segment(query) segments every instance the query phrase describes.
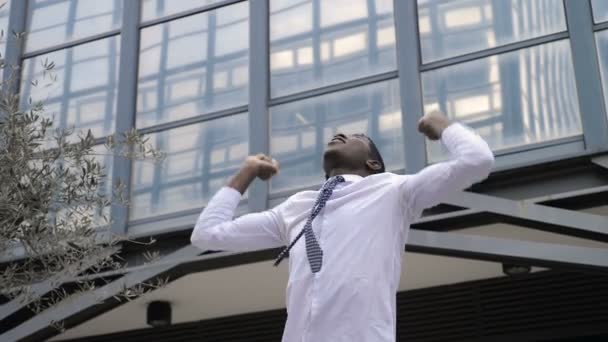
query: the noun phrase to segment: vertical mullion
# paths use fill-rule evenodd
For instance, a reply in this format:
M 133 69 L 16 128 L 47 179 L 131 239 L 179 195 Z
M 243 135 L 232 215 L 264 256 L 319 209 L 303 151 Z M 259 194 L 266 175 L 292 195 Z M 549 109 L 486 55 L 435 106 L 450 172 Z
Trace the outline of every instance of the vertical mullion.
M 586 148 L 587 152 L 595 152 L 605 150 L 608 146 L 608 123 L 602 90 L 599 62 L 593 29 L 593 19 L 590 0 L 564 0 L 570 38 L 570 43 L 575 74 L 575 78 L 578 95 L 583 130 Z
M 417 122 L 424 112 L 420 69 L 420 51 L 417 10 L 417 1 L 394 0 L 394 15 L 397 49 L 397 62 L 399 78 L 402 119 L 402 126 L 405 151 L 406 170 L 410 173 L 417 172 L 426 166 L 426 150 L 424 137 L 417 130 Z
M 269 0 L 253 0 L 249 2 L 249 26 L 249 49 L 250 53 L 249 80 L 249 150 L 251 154 L 264 153 L 269 154 L 269 112 L 268 108 L 269 90 L 269 53 L 270 49 L 269 34 Z M 268 205 L 269 184 L 256 179 L 249 189 L 249 196 L 248 205 L 250 211 L 260 211 L 266 209 Z
M 12 32 L 19 33 L 24 32 L 26 28 L 27 6 L 28 1 L 20 0 L 11 0 L 9 15 L 8 29 L 5 33 L 6 41 L 5 51 L 2 52 L 6 55 L 4 61 L 5 66 L 3 76 L 3 86 L 5 94 L 13 94 L 17 95 L 19 91 L 21 79 L 21 62 L 24 46 L 24 38 L 17 38 Z
M 124 1 L 121 35 L 119 76 L 115 134 L 119 134 L 127 131 L 134 127 L 136 107 L 139 45 L 139 33 L 140 0 L 133 1 Z M 115 184 L 117 180 L 121 180 L 125 185 L 125 195 L 129 199 L 131 187 L 130 184 L 132 161 L 127 158 L 115 155 L 113 158 L 113 166 L 112 179 Z M 115 234 L 123 235 L 127 232 L 128 222 L 128 208 L 120 204 L 112 204 L 111 210 L 112 224 L 112 232 Z

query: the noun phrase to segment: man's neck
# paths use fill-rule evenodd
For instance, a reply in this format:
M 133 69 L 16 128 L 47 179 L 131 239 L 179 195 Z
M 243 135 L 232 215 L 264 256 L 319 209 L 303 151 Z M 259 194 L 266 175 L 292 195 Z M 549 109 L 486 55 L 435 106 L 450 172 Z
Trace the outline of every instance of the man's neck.
M 355 170 L 353 169 L 339 168 L 335 168 L 329 171 L 328 177 L 332 177 L 338 175 L 342 175 L 349 174 L 358 175 L 362 177 L 365 177 L 369 175 L 369 171 L 360 169 Z

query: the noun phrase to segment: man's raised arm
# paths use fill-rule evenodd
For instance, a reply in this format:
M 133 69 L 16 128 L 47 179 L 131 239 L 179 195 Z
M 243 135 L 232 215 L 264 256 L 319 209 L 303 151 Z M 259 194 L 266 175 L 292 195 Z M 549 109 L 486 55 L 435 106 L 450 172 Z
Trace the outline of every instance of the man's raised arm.
M 260 154 L 248 157 L 240 169 L 230 180 L 227 185 L 218 191 L 209 202 L 198 219 L 191 236 L 191 243 L 201 249 L 207 250 L 245 251 L 262 249 L 283 246 L 285 242 L 284 234 L 285 228 L 281 213 L 281 205 L 274 209 L 258 213 L 246 214 L 234 220 L 234 214 L 241 197 L 253 180 L 257 177 L 263 180 L 267 180 L 277 173 L 279 169 L 278 163 L 265 155 Z
M 401 184 L 401 193 L 409 216 L 411 220 L 418 218 L 423 210 L 438 204 L 451 194 L 467 188 L 473 184 L 487 178 L 494 163 L 494 157 L 486 142 L 476 134 L 458 123 L 451 123 L 441 112 L 435 111 L 426 115 L 420 120 L 418 130 L 432 140 L 440 140 L 450 153 L 450 160 L 432 165 L 413 175 L 406 176 Z

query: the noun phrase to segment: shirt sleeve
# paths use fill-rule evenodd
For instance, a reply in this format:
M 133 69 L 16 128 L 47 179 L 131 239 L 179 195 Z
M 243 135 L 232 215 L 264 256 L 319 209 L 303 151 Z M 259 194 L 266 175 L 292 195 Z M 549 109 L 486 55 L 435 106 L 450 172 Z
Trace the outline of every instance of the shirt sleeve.
M 488 145 L 482 138 L 472 131 L 455 122 L 442 131 L 442 142 L 447 149 L 451 158 L 447 161 L 428 166 L 419 172 L 413 175 L 402 176 L 402 182 L 400 182 L 400 192 L 406 206 L 407 214 L 411 221 L 419 217 L 424 209 L 437 205 L 449 195 L 455 192 L 466 189 L 473 184 L 487 178 L 494 163 L 494 157 Z
M 242 195 L 234 188 L 225 187 L 219 190 L 199 216 L 191 236 L 191 244 L 203 250 L 243 251 L 247 251 L 278 247 L 285 245 L 285 224 L 281 212 L 282 208 L 286 206 L 286 202 L 272 209 L 263 212 L 247 214 L 234 219 L 235 211 Z

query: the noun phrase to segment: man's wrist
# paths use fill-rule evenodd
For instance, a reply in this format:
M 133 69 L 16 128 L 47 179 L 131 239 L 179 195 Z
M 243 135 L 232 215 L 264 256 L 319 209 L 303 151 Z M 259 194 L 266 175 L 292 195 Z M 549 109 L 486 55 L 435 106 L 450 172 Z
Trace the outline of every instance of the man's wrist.
M 251 183 L 257 176 L 257 169 L 255 166 L 248 164 L 244 164 L 240 169 L 230 180 L 227 185 L 228 186 L 237 190 L 243 195 Z
M 244 163 L 241 167 L 238 172 L 238 173 L 248 177 L 254 178 L 257 176 L 258 170 L 257 166 L 254 165 L 249 163 Z

